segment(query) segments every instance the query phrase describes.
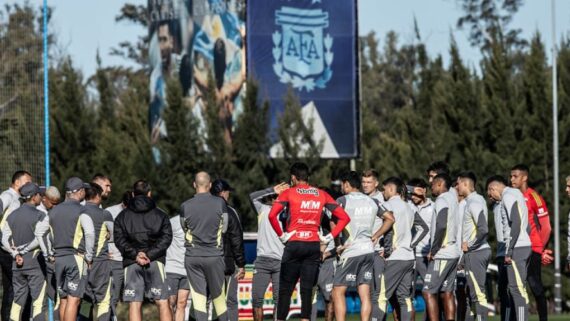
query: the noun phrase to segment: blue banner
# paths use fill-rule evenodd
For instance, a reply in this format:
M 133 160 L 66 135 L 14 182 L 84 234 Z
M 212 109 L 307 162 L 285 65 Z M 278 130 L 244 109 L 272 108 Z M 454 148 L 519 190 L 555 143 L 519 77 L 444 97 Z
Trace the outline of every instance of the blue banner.
M 298 0 L 294 1 L 278 0 L 247 0 L 247 57 L 248 75 L 260 84 L 260 100 L 267 100 L 270 104 L 271 129 L 274 134 L 278 125 L 278 118 L 284 107 L 284 98 L 288 89 L 292 88 L 303 106 L 303 117 L 313 116 L 313 137 L 324 142 L 322 158 L 350 158 L 357 157 L 359 152 L 358 65 L 356 1 L 346 0 Z M 279 155 L 272 152 L 272 156 Z

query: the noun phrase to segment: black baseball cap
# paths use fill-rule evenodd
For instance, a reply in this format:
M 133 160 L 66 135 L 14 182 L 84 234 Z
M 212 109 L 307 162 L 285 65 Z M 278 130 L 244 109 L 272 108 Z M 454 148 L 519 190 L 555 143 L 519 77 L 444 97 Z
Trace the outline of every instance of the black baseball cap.
M 90 186 L 89 184 L 82 182 L 84 181 L 77 177 L 70 177 L 66 182 L 65 186 L 66 192 L 75 192 L 81 189 L 85 188 L 89 188 Z
M 215 195 L 219 195 L 221 192 L 226 191 L 234 191 L 234 189 L 230 186 L 228 182 L 222 179 L 217 179 L 212 182 L 211 191 L 210 189 L 211 194 Z
M 28 182 L 21 187 L 19 191 L 22 199 L 28 199 L 32 197 L 37 194 L 40 194 L 45 192 L 45 188 L 42 190 L 37 184 L 30 182 Z

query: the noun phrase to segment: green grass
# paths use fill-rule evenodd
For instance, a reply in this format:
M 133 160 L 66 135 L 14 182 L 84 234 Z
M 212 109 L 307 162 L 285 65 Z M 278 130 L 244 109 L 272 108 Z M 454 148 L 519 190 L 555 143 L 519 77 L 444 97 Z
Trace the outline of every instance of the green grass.
M 566 321 L 570 320 L 570 314 L 566 314 L 558 315 L 552 314 L 548 316 L 549 321 Z M 356 321 L 360 320 L 360 318 L 358 314 L 349 314 L 351 315 L 347 315 L 346 321 Z M 500 316 L 491 316 L 487 319 L 490 321 L 500 321 Z M 419 320 L 417 321 L 423 320 L 423 313 L 417 313 L 416 316 L 415 320 Z M 529 319 L 529 321 L 538 321 L 538 315 L 531 315 Z M 393 319 L 390 315 L 387 319 L 387 321 L 393 321 Z M 318 321 L 324 321 L 324 318 L 318 318 Z
M 151 304 L 145 304 L 143 308 L 144 314 L 143 320 L 158 320 L 158 316 L 156 307 Z M 120 304 L 119 309 L 119 321 L 128 321 L 128 306 L 125 304 Z M 550 321 L 566 321 L 570 320 L 570 314 L 564 314 L 560 315 L 552 314 L 548 316 Z M 360 320 L 359 314 L 350 314 L 346 316 L 346 321 L 356 321 Z M 500 316 L 491 316 L 487 319 L 490 321 L 500 321 Z M 423 320 L 423 313 L 417 313 L 415 320 L 419 321 Z M 530 316 L 529 321 L 538 321 L 538 316 L 535 314 Z M 387 321 L 393 321 L 393 319 L 390 315 L 387 319 Z M 317 321 L 324 321 L 324 318 L 318 318 Z M 297 318 L 293 318 L 289 320 L 300 320 Z M 272 320 L 268 318 L 267 320 Z

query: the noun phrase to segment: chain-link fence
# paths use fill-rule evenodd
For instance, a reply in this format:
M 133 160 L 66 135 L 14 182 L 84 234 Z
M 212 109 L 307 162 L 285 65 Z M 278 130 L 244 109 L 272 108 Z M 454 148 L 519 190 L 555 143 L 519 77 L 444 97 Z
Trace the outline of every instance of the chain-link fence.
M 0 9 L 0 186 L 3 190 L 10 184 L 11 176 L 14 171 L 23 169 L 29 171 L 37 182 L 44 183 L 44 159 L 43 88 L 44 84 L 42 54 L 43 56 L 41 13 L 39 8 L 34 9 L 29 6 L 8 5 Z

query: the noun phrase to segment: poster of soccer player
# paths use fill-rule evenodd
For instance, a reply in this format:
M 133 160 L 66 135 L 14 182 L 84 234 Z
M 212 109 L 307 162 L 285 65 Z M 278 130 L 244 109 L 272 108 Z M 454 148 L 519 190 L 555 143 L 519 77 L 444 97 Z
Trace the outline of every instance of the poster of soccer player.
M 322 158 L 348 158 L 357 157 L 359 152 L 358 73 L 357 26 L 356 1 L 299 0 L 295 1 L 271 0 L 247 0 L 248 77 L 252 78 L 260 84 L 260 99 L 270 101 L 270 127 L 274 134 L 278 125 L 278 118 L 284 108 L 284 98 L 289 88 L 297 95 L 303 107 L 302 114 L 305 121 L 312 121 L 313 140 L 323 142 Z M 279 157 L 279 147 L 276 143 L 271 150 L 271 156 Z
M 150 34 L 149 61 L 151 69 L 149 119 L 151 138 L 155 160 L 160 163 L 160 155 L 157 144 L 160 139 L 167 136 L 168 126 L 163 120 L 163 113 L 167 102 L 165 86 L 169 78 L 173 77 L 179 80 L 183 91 L 184 102 L 198 120 L 200 132 L 205 132 L 206 95 L 208 84 L 208 77 L 214 77 L 216 100 L 221 108 L 219 115 L 220 120 L 224 125 L 224 137 L 227 143 L 231 145 L 233 125 L 242 108 L 242 97 L 244 93 L 245 73 L 245 60 L 243 47 L 245 7 L 245 0 L 149 0 L 148 5 L 150 21 Z

